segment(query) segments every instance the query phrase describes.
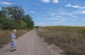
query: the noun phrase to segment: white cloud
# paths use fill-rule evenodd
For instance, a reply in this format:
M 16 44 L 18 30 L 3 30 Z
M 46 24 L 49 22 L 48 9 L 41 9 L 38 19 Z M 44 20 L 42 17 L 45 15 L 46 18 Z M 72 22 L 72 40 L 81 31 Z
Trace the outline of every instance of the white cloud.
M 67 20 L 67 18 L 62 16 L 60 17 L 53 17 L 49 19 L 51 20 L 55 20 L 56 21 L 63 22 Z
M 54 3 L 58 3 L 58 0 L 41 0 L 42 2 L 47 3 L 53 2 Z
M 77 5 L 71 5 L 70 3 L 66 5 L 65 6 L 65 7 L 69 7 L 81 9 L 85 9 L 85 7 L 84 7 Z
M 29 13 L 36 15 L 40 15 L 41 17 L 41 14 L 35 11 L 29 11 Z
M 67 19 L 59 19 L 58 21 L 57 19 L 55 23 L 58 24 L 65 24 L 63 23 L 67 21 Z
M 49 3 L 51 1 L 49 0 L 40 0 L 45 3 Z
M 30 13 L 35 14 L 33 13 L 37 13 L 34 11 L 30 11 Z
M 73 17 L 78 17 L 74 15 L 81 14 L 85 14 L 85 10 L 83 9 L 84 10 L 80 9 L 78 10 L 77 10 L 73 12 L 68 13 L 69 15 Z
M 0 10 L 2 9 L 1 7 Z
M 54 16 L 56 14 L 54 13 L 50 13 L 51 16 Z
M 85 10 L 84 10 L 79 13 L 85 14 Z
M 55 17 L 60 18 L 62 18 L 63 19 L 67 17 L 59 16 L 59 15 Z
M 72 17 L 76 18 L 78 16 L 72 15 Z
M 60 8 L 60 12 L 58 12 L 58 15 L 62 16 L 63 15 L 75 18 L 79 16 L 76 16 L 80 14 L 85 14 L 85 9 L 83 8 L 81 9 L 79 9 L 71 12 L 67 12 L 61 9 Z
M 55 3 L 58 3 L 58 0 L 52 0 L 54 4 Z
M 50 16 L 52 16 L 57 15 L 53 12 L 49 12 Z
M 0 4 L 8 5 L 12 5 L 14 3 L 8 2 L 0 2 Z
M 65 5 L 65 7 L 71 7 L 71 6 L 70 2 L 69 4 Z
M 58 18 L 51 18 L 49 19 L 55 20 Z
M 75 6 L 71 6 L 74 8 L 82 8 L 78 5 L 73 5 Z
M 62 17 L 60 16 L 55 16 L 58 17 Z

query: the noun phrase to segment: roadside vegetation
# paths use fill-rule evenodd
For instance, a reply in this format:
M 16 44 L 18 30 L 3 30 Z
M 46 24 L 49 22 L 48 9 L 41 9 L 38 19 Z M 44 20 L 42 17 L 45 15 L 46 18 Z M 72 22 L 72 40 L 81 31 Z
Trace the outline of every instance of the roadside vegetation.
M 12 31 L 13 30 L 0 30 L 0 48 L 1 48 L 5 45 L 10 42 L 10 35 Z M 30 30 L 17 30 L 17 34 L 16 32 L 17 38 L 21 36 Z
M 59 47 L 64 50 L 67 55 L 85 55 L 85 27 L 81 27 L 67 26 L 50 26 L 48 27 L 43 27 L 38 30 L 38 33 L 41 37 L 42 38 L 49 44 L 53 44 Z

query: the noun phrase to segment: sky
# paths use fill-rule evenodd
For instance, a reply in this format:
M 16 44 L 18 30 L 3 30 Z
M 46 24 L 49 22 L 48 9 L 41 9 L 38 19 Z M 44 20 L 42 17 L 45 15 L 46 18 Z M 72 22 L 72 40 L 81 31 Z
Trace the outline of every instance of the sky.
M 58 25 L 63 26 L 61 25 L 66 26 L 85 26 L 85 0 L 0 0 L 0 11 L 2 7 L 5 7 L 14 5 L 19 6 L 23 8 L 25 12 L 25 14 L 28 14 L 32 17 L 35 24 L 35 26 L 60 26 Z

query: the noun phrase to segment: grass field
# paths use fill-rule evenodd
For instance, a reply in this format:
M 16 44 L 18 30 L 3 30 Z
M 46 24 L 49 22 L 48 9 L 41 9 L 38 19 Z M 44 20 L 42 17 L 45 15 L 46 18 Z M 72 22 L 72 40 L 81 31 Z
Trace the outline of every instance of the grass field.
M 43 27 L 38 30 L 38 34 L 43 38 L 44 38 L 45 41 L 49 43 L 47 44 L 55 44 L 55 45 L 60 47 L 60 48 L 64 50 L 67 55 L 85 55 L 85 27 L 80 27 L 76 26 L 78 27 L 70 26 L 50 26 L 48 27 Z
M 12 30 L 0 30 L 0 48 L 2 48 L 5 44 L 9 43 L 9 38 L 11 31 Z M 29 31 L 27 30 L 17 30 L 17 34 L 16 32 L 17 37 L 18 37 L 26 33 L 27 32 Z

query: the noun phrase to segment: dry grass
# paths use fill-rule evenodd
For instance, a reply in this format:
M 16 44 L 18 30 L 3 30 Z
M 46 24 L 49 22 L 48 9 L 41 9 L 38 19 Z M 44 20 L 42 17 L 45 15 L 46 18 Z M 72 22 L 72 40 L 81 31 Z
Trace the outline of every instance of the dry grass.
M 9 38 L 11 31 L 12 30 L 0 30 L 0 49 L 2 47 L 9 42 Z M 17 35 L 16 33 L 17 37 L 18 37 L 26 33 L 27 32 L 29 31 L 26 30 L 17 30 Z
M 45 39 L 44 40 L 50 44 L 54 44 L 58 46 L 64 50 L 67 55 L 85 55 L 85 27 L 69 27 L 59 26 L 57 27 L 46 27 L 40 28 L 38 32 L 41 37 Z

